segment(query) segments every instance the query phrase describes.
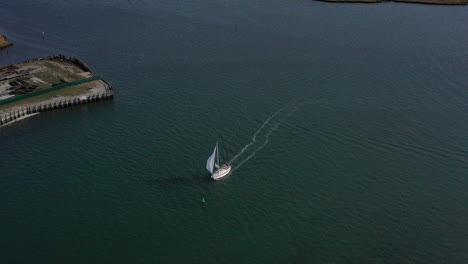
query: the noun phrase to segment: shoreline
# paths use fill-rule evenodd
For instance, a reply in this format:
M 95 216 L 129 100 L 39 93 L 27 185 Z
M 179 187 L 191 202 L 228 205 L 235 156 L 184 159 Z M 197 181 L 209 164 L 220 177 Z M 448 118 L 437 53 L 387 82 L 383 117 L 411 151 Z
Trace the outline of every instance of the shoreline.
M 6 36 L 5 36 L 2 34 L 0 34 L 0 49 L 7 48 L 13 45 L 11 42 L 8 42 Z
M 114 93 L 111 83 L 103 79 L 101 75 L 94 75 L 90 68 L 76 57 L 69 57 L 62 55 L 55 55 L 27 60 L 21 63 L 0 66 L 0 72 L 3 76 L 0 79 L 0 125 L 5 124 L 31 116 L 30 114 L 54 110 L 103 100 L 112 99 Z
M 417 4 L 436 5 L 457 5 L 459 6 L 468 4 L 468 0 L 315 0 L 318 1 L 332 3 L 361 3 L 365 4 L 384 3 L 388 2 L 403 3 Z
M 27 114 L 18 118 L 15 119 L 9 122 L 3 123 L 5 124 L 0 124 L 0 127 L 4 127 L 21 120 L 27 119 L 27 118 L 40 114 L 38 113 L 30 113 L 32 114 Z

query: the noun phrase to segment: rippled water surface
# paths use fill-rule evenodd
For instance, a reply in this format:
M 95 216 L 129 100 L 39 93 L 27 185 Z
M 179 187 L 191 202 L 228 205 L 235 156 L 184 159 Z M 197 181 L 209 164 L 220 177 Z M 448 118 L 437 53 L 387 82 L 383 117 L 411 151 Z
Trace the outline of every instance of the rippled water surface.
M 468 263 L 468 74 L 468 10 L 466 6 L 451 7 L 388 3 L 371 5 L 351 4 L 330 4 L 312 1 L 248 0 L 195 1 L 143 0 L 94 1 L 6 0 L 0 6 L 0 29 L 16 46 L 0 52 L 0 64 L 7 64 L 56 53 L 77 56 L 114 84 L 116 100 L 41 114 L 0 129 L 0 226 L 2 263 Z M 218 139 L 223 160 L 234 159 L 234 173 L 224 181 L 212 182 L 203 167 Z

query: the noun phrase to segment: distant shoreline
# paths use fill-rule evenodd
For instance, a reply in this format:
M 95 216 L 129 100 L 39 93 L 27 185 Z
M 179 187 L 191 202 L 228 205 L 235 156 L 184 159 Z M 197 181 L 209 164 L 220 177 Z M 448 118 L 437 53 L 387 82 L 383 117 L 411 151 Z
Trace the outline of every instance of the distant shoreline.
M 13 45 L 12 43 L 8 42 L 6 37 L 4 35 L 0 34 L 0 49 L 9 47 Z
M 21 63 L 0 66 L 0 127 L 16 120 L 20 120 L 33 115 L 32 114 L 84 104 L 113 98 L 113 89 L 111 83 L 106 81 L 99 75 L 95 76 L 91 71 L 89 67 L 75 57 L 67 57 L 63 55 L 56 55 L 29 60 Z
M 377 3 L 392 2 L 413 3 L 422 4 L 443 5 L 466 5 L 468 4 L 468 0 L 317 0 L 320 1 L 334 3 Z

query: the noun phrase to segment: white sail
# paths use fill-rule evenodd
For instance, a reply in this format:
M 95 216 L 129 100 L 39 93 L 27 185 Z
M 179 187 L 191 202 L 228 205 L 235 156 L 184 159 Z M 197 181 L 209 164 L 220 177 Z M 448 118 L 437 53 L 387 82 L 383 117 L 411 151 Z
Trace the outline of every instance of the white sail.
M 213 172 L 214 167 L 218 168 L 218 166 L 219 165 L 215 164 L 215 160 L 217 151 L 217 145 L 216 145 L 212 154 L 208 159 L 207 161 L 206 168 L 210 173 L 214 173 Z
M 219 169 L 220 168 L 219 163 L 219 155 L 218 142 L 216 142 L 216 148 L 215 146 L 216 152 L 216 157 L 214 165 L 216 169 Z

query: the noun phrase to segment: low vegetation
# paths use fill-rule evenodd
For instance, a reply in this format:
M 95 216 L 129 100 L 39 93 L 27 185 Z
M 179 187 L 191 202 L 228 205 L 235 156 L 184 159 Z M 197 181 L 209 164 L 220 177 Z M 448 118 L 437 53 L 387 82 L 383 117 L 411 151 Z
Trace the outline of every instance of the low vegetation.
M 50 92 L 21 100 L 4 105 L 0 105 L 0 111 L 14 107 L 30 105 L 39 104 L 47 101 L 56 99 L 57 100 L 64 99 L 68 97 L 72 97 L 86 95 L 87 92 L 91 91 L 92 88 L 99 85 L 100 80 L 95 80 L 97 81 L 92 81 L 87 83 L 81 84 L 66 88 L 55 91 Z

